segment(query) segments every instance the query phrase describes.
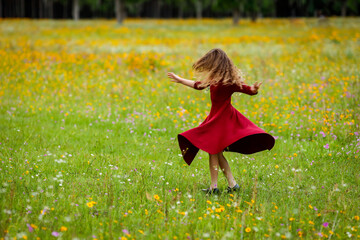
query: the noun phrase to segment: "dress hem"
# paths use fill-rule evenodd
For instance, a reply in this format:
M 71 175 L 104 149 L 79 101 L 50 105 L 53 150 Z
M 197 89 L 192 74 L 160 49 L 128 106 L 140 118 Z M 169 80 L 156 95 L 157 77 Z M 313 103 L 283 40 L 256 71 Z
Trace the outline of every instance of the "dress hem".
M 218 152 L 214 153 L 208 151 L 204 149 L 197 146 L 186 137 L 178 133 L 178 140 L 181 151 L 183 158 L 188 165 L 190 165 L 199 151 L 199 149 L 210 154 L 217 154 L 224 151 L 241 153 L 242 154 L 253 154 L 262 151 L 267 150 L 271 150 L 275 144 L 275 140 L 270 134 L 266 133 L 253 133 L 255 134 L 250 134 L 243 137 L 229 144 L 223 149 Z M 264 144 L 260 145 L 254 143 L 259 140 L 259 137 L 265 139 Z

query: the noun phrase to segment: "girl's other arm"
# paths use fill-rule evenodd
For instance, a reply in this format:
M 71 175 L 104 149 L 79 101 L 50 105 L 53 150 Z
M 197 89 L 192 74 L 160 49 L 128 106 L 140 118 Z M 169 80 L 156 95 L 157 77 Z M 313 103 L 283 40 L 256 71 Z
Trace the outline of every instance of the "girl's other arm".
M 241 89 L 240 86 L 236 85 L 235 89 L 233 89 L 237 92 L 246 93 L 244 94 L 252 95 L 256 95 L 258 93 L 258 89 L 259 89 L 262 83 L 263 82 L 258 83 L 259 82 L 254 83 L 253 85 L 249 86 L 245 84 L 242 84 Z
M 168 72 L 167 74 L 169 78 L 170 78 L 172 82 L 179 83 L 180 83 L 186 86 L 196 89 L 198 89 L 196 84 L 197 82 L 190 80 L 182 78 L 175 74 L 171 72 Z

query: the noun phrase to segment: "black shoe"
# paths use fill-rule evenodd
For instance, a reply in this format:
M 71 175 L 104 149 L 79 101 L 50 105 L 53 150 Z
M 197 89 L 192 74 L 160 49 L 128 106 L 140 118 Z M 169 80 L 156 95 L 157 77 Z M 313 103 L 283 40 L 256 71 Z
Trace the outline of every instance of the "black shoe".
M 240 187 L 237 183 L 235 186 L 231 188 L 229 186 L 227 189 L 227 193 L 238 192 L 240 189 Z
M 211 195 L 212 194 L 220 194 L 220 190 L 217 188 L 212 189 L 208 188 L 209 189 L 203 189 L 201 190 L 207 194 Z

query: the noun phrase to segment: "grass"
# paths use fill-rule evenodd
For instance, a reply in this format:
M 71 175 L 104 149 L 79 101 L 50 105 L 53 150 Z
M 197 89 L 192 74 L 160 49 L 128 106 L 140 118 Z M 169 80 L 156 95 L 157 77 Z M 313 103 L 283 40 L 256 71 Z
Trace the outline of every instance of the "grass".
M 5 20 L 0 21 L 0 219 L 0 237 L 23 239 L 251 239 L 302 238 L 306 239 L 359 238 L 359 200 L 360 195 L 359 152 L 359 65 L 360 35 L 358 31 L 359 18 L 332 18 L 322 25 L 315 19 L 280 20 L 262 19 L 256 23 L 241 21 L 239 26 L 233 27 L 230 20 L 127 20 L 123 26 L 117 26 L 114 21 L 51 21 Z M 168 70 L 192 79 L 191 64 L 210 49 L 215 47 L 221 47 L 245 73 L 248 85 L 256 81 L 263 81 L 262 90 L 255 96 L 233 94 L 232 104 L 253 122 L 277 138 L 273 150 L 250 155 L 225 154 L 242 189 L 235 195 L 206 196 L 199 190 L 209 186 L 208 157 L 206 153 L 200 152 L 190 167 L 182 160 L 176 138 L 177 134 L 200 124 L 210 111 L 209 91 L 195 91 L 170 82 L 165 75 Z M 223 192 L 228 185 L 222 176 L 218 183 Z

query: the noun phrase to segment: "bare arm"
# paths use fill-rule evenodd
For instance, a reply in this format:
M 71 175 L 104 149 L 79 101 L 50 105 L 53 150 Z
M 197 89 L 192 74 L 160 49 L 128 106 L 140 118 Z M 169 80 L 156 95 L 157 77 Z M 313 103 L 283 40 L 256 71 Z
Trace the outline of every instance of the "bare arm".
M 172 81 L 176 83 L 180 83 L 184 85 L 189 87 L 194 88 L 195 82 L 195 81 L 190 80 L 182 78 L 171 72 L 166 73 L 171 80 Z

